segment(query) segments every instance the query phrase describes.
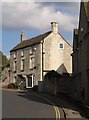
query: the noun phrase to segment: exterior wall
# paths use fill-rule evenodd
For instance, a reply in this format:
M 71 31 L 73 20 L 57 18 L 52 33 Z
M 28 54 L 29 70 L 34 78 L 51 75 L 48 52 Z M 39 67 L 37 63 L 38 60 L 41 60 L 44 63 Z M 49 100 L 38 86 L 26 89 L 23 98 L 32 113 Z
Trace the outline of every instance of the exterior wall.
M 33 45 L 25 48 L 23 48 L 24 52 L 24 56 L 21 56 L 21 53 L 22 49 L 20 49 L 16 51 L 11 52 L 10 57 L 10 67 L 11 73 L 10 78 L 11 82 L 15 82 L 15 80 L 14 79 L 21 81 L 22 77 L 23 77 L 27 80 L 28 75 L 34 75 L 34 85 L 38 85 L 38 81 L 42 81 L 43 79 L 44 74 L 45 76 L 45 70 L 54 70 L 60 72 L 60 66 L 64 65 L 63 68 L 64 66 L 66 70 L 66 72 L 71 73 L 72 73 L 72 57 L 71 59 L 72 47 L 57 33 L 52 33 L 49 35 L 43 40 L 38 44 Z M 34 68 L 30 69 L 30 58 L 33 57 L 34 57 Z M 24 70 L 21 70 L 21 59 L 24 59 L 25 61 L 25 66 Z M 14 63 L 15 59 L 17 62 L 17 69 L 14 73 Z M 30 54 L 30 50 L 32 46 L 33 47 L 35 48 L 33 54 Z M 60 43 L 63 43 L 64 47 L 63 49 L 60 49 L 59 46 Z M 14 53 L 17 52 L 16 58 L 14 58 Z M 64 72 L 65 72 L 65 71 L 61 71 Z
M 24 57 L 21 57 L 21 50 L 23 49 L 17 50 L 17 55 L 15 59 L 14 57 L 14 53 L 16 52 L 12 52 L 10 56 L 11 60 L 10 58 L 10 65 L 11 73 L 10 78 L 11 82 L 15 82 L 14 79 L 15 76 L 17 78 L 18 75 L 22 75 L 26 77 L 26 76 L 31 74 L 35 75 L 35 81 L 36 79 L 35 84 L 38 84 L 37 80 L 38 82 L 40 79 L 40 70 L 41 72 L 40 68 L 41 70 L 40 58 L 41 60 L 40 55 L 40 44 L 33 46 L 36 47 L 36 51 L 34 51 L 33 55 L 30 55 L 30 49 L 31 47 L 24 48 Z M 34 64 L 35 69 L 33 68 L 34 69 L 30 69 L 30 57 L 34 57 L 34 61 L 35 59 Z M 21 71 L 21 59 L 24 58 L 25 60 L 25 67 L 23 71 Z M 17 70 L 18 71 L 14 72 L 14 61 L 17 60 Z
M 78 37 L 79 40 L 78 45 L 79 43 L 79 48 L 78 57 L 79 57 L 78 61 L 79 65 L 79 69 L 78 73 L 80 73 L 80 78 L 81 76 L 80 81 L 80 100 L 83 101 L 87 102 L 88 92 L 88 80 L 86 74 L 87 76 L 87 68 L 88 70 L 87 65 L 87 52 L 88 48 L 87 43 L 88 45 L 88 39 L 86 39 L 86 36 L 88 32 L 88 23 L 87 18 L 84 7 L 83 3 L 82 2 L 80 16 L 79 32 L 79 39 Z M 81 28 L 83 28 L 83 31 L 81 31 Z
M 73 96 L 73 81 L 71 76 L 61 76 L 57 77 L 59 76 L 57 75 L 52 76 L 52 74 L 56 73 L 51 71 L 52 73 L 48 76 L 46 75 L 44 79 L 45 83 L 45 92 L 55 95 L 62 94 L 68 95 L 69 96 Z
M 89 68 L 88 66 L 89 56 L 88 58 L 89 54 L 89 34 L 88 36 L 89 27 L 88 18 L 87 18 L 84 6 L 84 5 L 83 1 L 81 4 L 80 15 L 79 27 L 78 42 L 78 51 L 77 56 L 78 54 L 78 59 L 76 59 L 76 52 L 75 54 L 73 50 L 74 55 L 73 58 L 74 56 L 73 60 L 75 65 L 74 65 L 75 67 L 73 71 L 74 71 L 74 74 L 76 74 L 75 79 L 75 87 L 76 91 L 75 94 L 77 94 L 77 99 L 83 102 L 87 102 L 85 103 L 89 104 L 89 91 L 88 93 L 89 89 L 89 83 L 88 72 L 87 72 Z
M 62 64 L 64 64 L 65 67 L 68 73 L 72 73 L 72 59 L 71 55 L 72 51 L 72 47 L 68 44 L 67 44 L 63 38 L 58 34 L 51 33 L 44 41 L 44 54 L 45 52 L 44 56 L 45 58 L 44 62 L 45 60 L 44 70 L 54 70 L 60 72 L 59 69 Z M 64 49 L 60 49 L 59 46 L 60 43 L 63 43 L 64 45 Z

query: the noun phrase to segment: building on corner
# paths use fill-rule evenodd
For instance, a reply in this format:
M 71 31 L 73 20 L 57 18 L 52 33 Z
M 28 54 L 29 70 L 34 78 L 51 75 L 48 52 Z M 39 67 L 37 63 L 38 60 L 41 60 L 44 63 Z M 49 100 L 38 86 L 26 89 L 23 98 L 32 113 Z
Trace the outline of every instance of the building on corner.
M 79 26 L 79 28 L 74 30 L 74 34 L 73 47 L 73 55 L 72 53 L 73 59 L 73 68 L 74 84 L 74 91 L 75 97 L 76 99 L 88 104 L 89 104 L 89 1 L 87 2 L 81 2 L 80 11 Z
M 44 75 L 49 71 L 54 70 L 58 72 L 59 73 L 72 73 L 72 59 L 71 55 L 72 51 L 72 46 L 62 37 L 60 33 L 58 33 L 58 23 L 56 22 L 52 22 L 51 25 L 51 31 L 45 33 L 35 37 L 27 40 L 26 37 L 26 36 L 23 32 L 21 35 L 21 43 L 20 43 L 10 51 L 10 79 L 12 83 L 15 82 L 20 83 L 22 80 L 25 81 L 26 85 L 26 88 L 31 88 L 36 85 L 38 85 L 38 82 L 43 80 Z

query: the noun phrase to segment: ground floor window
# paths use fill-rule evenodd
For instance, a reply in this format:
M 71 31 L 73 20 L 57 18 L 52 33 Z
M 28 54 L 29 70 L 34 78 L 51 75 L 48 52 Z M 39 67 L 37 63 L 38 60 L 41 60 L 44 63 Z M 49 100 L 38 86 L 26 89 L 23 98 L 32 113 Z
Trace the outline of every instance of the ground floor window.
M 14 82 L 15 84 L 16 80 L 16 77 L 15 75 L 13 83 Z

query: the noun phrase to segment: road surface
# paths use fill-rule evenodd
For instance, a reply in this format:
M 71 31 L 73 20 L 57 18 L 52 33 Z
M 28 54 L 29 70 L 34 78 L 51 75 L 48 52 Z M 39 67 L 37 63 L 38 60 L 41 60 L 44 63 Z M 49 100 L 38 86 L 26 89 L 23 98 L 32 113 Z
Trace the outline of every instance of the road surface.
M 56 111 L 52 104 L 48 101 L 32 93 L 26 92 L 13 91 L 9 90 L 10 91 L 6 90 L 3 90 L 2 93 L 2 118 L 50 118 L 50 119 L 51 120 L 51 118 L 55 118 L 53 119 L 56 120 L 55 117 L 56 119 L 56 115 L 57 116 L 55 111 Z

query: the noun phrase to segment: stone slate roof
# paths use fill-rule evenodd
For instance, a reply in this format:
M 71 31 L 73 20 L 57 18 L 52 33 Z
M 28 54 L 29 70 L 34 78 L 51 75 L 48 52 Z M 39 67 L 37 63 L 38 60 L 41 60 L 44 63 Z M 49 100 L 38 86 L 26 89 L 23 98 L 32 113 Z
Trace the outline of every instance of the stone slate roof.
M 43 34 L 37 36 L 33 38 L 23 41 L 17 45 L 17 46 L 12 49 L 11 50 L 10 52 L 16 51 L 16 50 L 24 48 L 30 46 L 40 43 L 43 39 L 44 41 L 44 37 L 45 39 L 51 32 L 52 34 L 52 31 L 48 31 L 50 32 L 47 32 Z M 58 33 L 64 40 L 68 45 L 72 47 L 62 36 L 60 33 Z
M 24 41 L 20 43 L 10 51 L 10 52 L 23 48 L 37 44 L 41 42 L 41 40 L 42 40 L 46 37 L 52 32 L 50 31 L 45 33 L 30 39 Z
M 86 14 L 88 20 L 89 22 L 89 0 L 86 2 L 84 2 L 84 6 Z

